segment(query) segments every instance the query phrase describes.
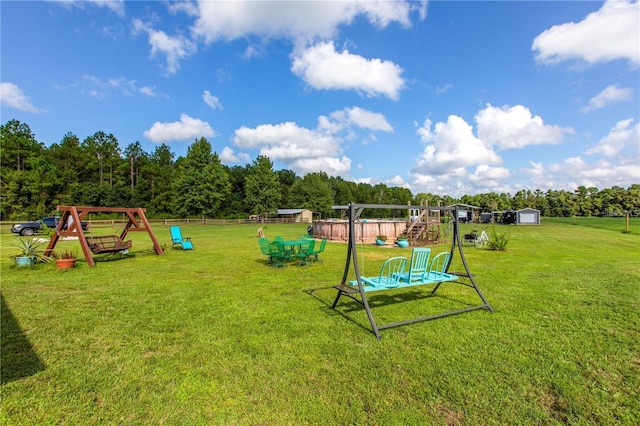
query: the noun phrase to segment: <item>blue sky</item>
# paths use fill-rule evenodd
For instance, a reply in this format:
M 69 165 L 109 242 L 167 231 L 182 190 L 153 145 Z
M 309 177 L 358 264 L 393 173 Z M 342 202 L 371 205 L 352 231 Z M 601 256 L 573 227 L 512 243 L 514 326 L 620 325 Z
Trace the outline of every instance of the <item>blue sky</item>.
M 245 165 L 261 154 L 270 157 L 276 169 L 291 169 L 299 175 L 320 171 L 354 181 L 408 187 L 413 193 L 426 192 L 456 196 L 488 192 L 516 192 L 521 189 L 574 189 L 581 185 L 602 188 L 640 183 L 640 7 L 637 1 L 436 2 L 398 1 L 317 2 L 97 1 L 1 1 L 1 123 L 15 119 L 29 124 L 37 139 L 47 145 L 59 142 L 68 131 L 82 139 L 100 130 L 115 135 L 122 149 L 138 140 L 149 154 L 163 142 L 179 157 L 196 138 L 206 136 L 226 166 Z

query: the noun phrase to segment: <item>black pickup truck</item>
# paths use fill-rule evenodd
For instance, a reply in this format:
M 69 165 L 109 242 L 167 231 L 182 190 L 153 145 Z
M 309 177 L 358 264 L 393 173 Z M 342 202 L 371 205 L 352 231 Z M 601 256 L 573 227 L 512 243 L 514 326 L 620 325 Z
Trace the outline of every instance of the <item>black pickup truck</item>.
M 25 222 L 17 223 L 12 226 L 11 231 L 22 236 L 31 236 L 38 232 L 42 232 L 44 230 L 44 226 L 53 230 L 57 227 L 60 218 L 56 216 L 49 216 L 41 219 L 37 221 Z M 83 221 L 81 224 L 83 230 L 87 230 L 88 223 Z M 67 227 L 66 223 L 63 229 L 66 229 Z

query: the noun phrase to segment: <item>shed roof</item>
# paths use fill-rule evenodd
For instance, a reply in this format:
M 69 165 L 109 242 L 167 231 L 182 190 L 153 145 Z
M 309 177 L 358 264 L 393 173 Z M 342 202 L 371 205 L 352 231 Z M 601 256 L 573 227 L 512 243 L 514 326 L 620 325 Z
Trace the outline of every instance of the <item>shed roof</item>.
M 471 209 L 481 209 L 481 207 L 471 205 L 467 204 L 460 203 L 456 203 L 449 206 L 450 207 L 458 206 L 459 207 L 463 207 Z
M 309 210 L 307 209 L 278 209 L 277 212 L 278 215 L 286 215 L 299 214 L 303 212 Z

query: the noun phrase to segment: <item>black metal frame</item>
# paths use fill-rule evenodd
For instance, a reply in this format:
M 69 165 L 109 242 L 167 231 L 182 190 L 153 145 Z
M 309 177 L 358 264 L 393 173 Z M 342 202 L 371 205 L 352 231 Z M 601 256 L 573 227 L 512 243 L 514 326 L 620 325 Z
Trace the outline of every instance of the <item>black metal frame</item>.
M 484 296 L 474 280 L 464 256 L 458 221 L 458 207 L 393 205 L 375 204 L 359 204 L 351 203 L 347 206 L 335 206 L 334 209 L 348 209 L 349 215 L 348 242 L 348 249 L 343 277 L 340 285 L 333 286 L 339 291 L 331 307 L 335 309 L 341 296 L 346 296 L 363 305 L 375 336 L 380 339 L 380 330 L 421 322 L 480 309 L 486 309 L 493 313 L 494 310 Z M 466 273 L 457 275 L 469 279 L 470 283 L 455 281 L 457 283 L 473 288 L 483 302 L 482 304 L 458 310 L 382 325 L 377 325 L 370 308 L 363 286 L 358 262 L 355 229 L 355 222 L 360 216 L 364 209 L 393 209 L 397 210 L 418 209 L 422 210 L 426 209 L 453 212 L 453 233 L 449 259 L 446 269 L 448 271 L 457 248 Z M 347 283 L 350 266 L 352 260 L 358 286 L 358 290 Z M 438 283 L 431 292 L 433 296 L 442 283 Z M 359 293 L 360 300 L 354 296 Z

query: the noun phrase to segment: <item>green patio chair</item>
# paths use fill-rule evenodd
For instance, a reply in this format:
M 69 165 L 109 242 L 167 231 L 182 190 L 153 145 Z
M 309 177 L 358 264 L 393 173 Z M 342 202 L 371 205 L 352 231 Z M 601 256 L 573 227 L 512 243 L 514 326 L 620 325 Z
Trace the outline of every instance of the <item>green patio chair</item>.
M 265 260 L 265 263 L 278 267 L 282 267 L 285 266 L 284 261 L 290 259 L 289 255 L 279 250 L 277 245 L 271 243 L 265 238 L 258 238 L 259 246 L 263 255 L 268 256 L 268 259 Z
M 315 240 L 309 239 L 307 245 L 300 246 L 299 252 L 295 253 L 294 256 L 299 261 L 298 265 L 301 266 L 306 265 L 309 258 L 313 253 L 315 244 Z
M 314 261 L 320 261 L 318 255 L 324 252 L 325 248 L 328 238 L 324 237 L 321 241 L 319 246 L 317 250 L 314 249 L 309 255 L 310 259 Z

